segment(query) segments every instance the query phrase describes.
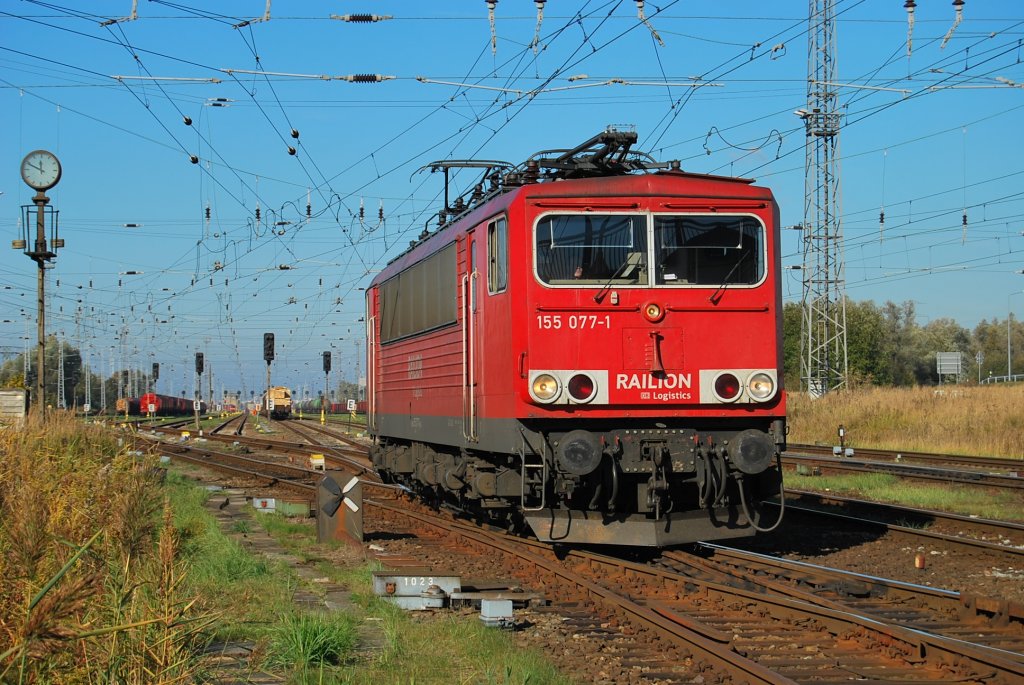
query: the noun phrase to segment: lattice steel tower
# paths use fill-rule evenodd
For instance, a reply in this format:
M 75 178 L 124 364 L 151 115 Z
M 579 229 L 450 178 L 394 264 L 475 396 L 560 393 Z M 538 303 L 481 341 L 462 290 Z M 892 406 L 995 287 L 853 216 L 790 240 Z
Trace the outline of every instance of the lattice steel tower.
M 843 238 L 840 217 L 839 139 L 841 114 L 838 108 L 834 0 L 809 0 L 807 108 L 798 112 L 806 126 L 805 153 L 805 194 L 803 232 L 801 364 L 801 386 L 814 397 L 846 386 L 848 372 L 844 280 Z

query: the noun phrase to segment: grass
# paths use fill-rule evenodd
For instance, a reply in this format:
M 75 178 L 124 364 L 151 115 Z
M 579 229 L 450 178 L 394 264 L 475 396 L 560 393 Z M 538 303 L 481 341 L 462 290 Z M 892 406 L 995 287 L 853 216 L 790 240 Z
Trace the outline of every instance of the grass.
M 409 614 L 374 596 L 371 573 L 379 567 L 371 563 L 340 563 L 334 560 L 337 543 L 317 544 L 314 523 L 277 514 L 258 515 L 249 526 L 263 528 L 294 555 L 315 564 L 323 577 L 350 589 L 354 607 L 353 613 L 302 612 L 292 604 L 291 597 L 297 582 L 288 570 L 256 561 L 220 532 L 202 503 L 210 494 L 172 471 L 167 480 L 175 505 L 175 521 L 183 532 L 184 546 L 192 560 L 191 588 L 203 597 L 205 605 L 220 618 L 210 632 L 216 640 L 251 640 L 260 645 L 266 667 L 286 670 L 289 683 L 356 685 L 383 683 L 501 683 L 558 684 L 570 682 L 538 652 L 521 649 L 509 634 L 483 626 L 475 614 L 450 614 L 428 620 Z M 382 627 L 385 637 L 383 650 L 366 659 L 354 659 L 352 651 L 357 641 L 358 627 L 362 622 Z
M 1024 385 L 948 386 L 938 388 L 867 388 L 842 391 L 811 400 L 806 394 L 790 393 L 788 405 L 789 442 L 833 445 L 838 444 L 837 430 L 841 424 L 846 430 L 845 444 L 852 447 L 1001 457 L 1024 459 Z M 950 484 L 924 484 L 887 475 L 847 475 L 831 477 L 808 477 L 786 472 L 786 485 L 791 488 L 840 493 L 910 506 L 1005 520 L 1024 520 L 1024 503 L 1019 495 L 1000 490 Z
M 295 585 L 294 577 L 284 568 L 267 562 L 250 554 L 233 539 L 223 533 L 204 505 L 210 493 L 173 470 L 167 476 L 166 486 L 174 509 L 175 524 L 181 533 L 183 554 L 190 560 L 189 589 L 203 600 L 203 606 L 220 618 L 209 632 L 211 639 L 218 641 L 245 640 L 266 642 L 275 623 L 294 608 L 291 598 Z
M 386 639 L 385 647 L 375 661 L 364 668 L 352 672 L 348 682 L 354 685 L 372 685 L 378 683 L 475 683 L 553 685 L 573 682 L 535 651 L 518 647 L 509 634 L 483 625 L 475 615 L 451 614 L 420 620 L 382 601 L 374 601 L 369 605 L 373 615 L 378 618 Z
M 374 563 L 345 564 L 334 561 L 332 552 L 338 544 L 316 544 L 314 524 L 271 514 L 257 519 L 277 540 L 301 557 L 315 562 L 320 573 L 333 582 L 348 588 L 358 613 L 353 618 L 381 627 L 385 637 L 383 649 L 369 660 L 352 664 L 343 669 L 319 668 L 311 662 L 293 674 L 301 682 L 343 683 L 347 685 L 374 685 L 378 683 L 478 683 L 547 685 L 570 683 L 540 652 L 520 648 L 510 634 L 483 626 L 475 613 L 454 613 L 428 617 L 403 611 L 373 595 L 372 573 L 380 567 Z M 302 631 L 292 626 L 290 640 L 297 641 Z
M 154 468 L 157 459 L 125 449 L 116 435 L 98 426 L 83 426 L 68 415 L 56 411 L 42 420 L 35 414 L 21 427 L 0 432 L 0 578 L 0 682 L 171 682 L 191 679 L 201 669 L 197 653 L 204 641 L 202 633 L 210 617 L 200 609 L 182 582 L 189 569 L 180 552 L 180 540 L 168 502 L 161 504 L 160 471 Z
M 983 455 L 1024 459 L 1024 413 L 1020 409 L 1024 404 L 1024 384 L 982 386 L 944 386 L 940 388 L 865 388 L 835 392 L 818 399 L 797 392 L 789 393 L 788 410 L 789 440 L 794 443 L 838 445 L 837 430 L 841 424 L 846 430 L 846 444 L 855 447 L 973 455 Z
M 271 633 L 271 664 L 292 668 L 302 671 L 313 669 L 320 671 L 325 665 L 340 666 L 349 660 L 357 641 L 356 622 L 354 618 L 343 614 L 327 614 L 319 612 L 288 615 L 275 626 Z

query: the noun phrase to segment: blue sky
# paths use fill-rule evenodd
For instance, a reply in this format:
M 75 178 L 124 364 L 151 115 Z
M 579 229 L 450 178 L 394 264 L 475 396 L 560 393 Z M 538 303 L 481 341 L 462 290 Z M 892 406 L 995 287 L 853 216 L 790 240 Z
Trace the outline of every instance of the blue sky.
M 273 0 L 265 22 L 266 0 L 139 2 L 137 20 L 100 24 L 130 14 L 132 1 L 52 2 L 0 1 L 0 231 L 10 239 L 18 238 L 21 209 L 33 196 L 17 173 L 23 154 L 40 147 L 58 154 L 64 178 L 50 193 L 66 243 L 48 276 L 48 326 L 88 354 L 96 370 L 161 362 L 160 392 L 191 391 L 193 352 L 203 350 L 217 388 L 252 390 L 263 385 L 262 333 L 276 334 L 275 383 L 322 388 L 321 353 L 332 350 L 336 378 L 355 379 L 362 362 L 362 289 L 381 266 L 403 249 L 440 207 L 441 177 L 416 170 L 438 158 L 487 158 L 519 162 L 538 150 L 571 147 L 610 125 L 635 126 L 640 148 L 660 159 L 679 159 L 686 171 L 751 176 L 777 193 L 785 227 L 804 220 L 804 128 L 794 111 L 807 105 L 807 2 L 646 2 L 644 24 L 633 1 L 547 2 L 540 23 L 534 1 L 501 0 L 492 27 L 484 1 L 347 3 Z M 968 0 L 957 27 L 951 2 L 918 2 L 909 56 L 907 12 L 897 0 L 837 0 L 837 63 L 844 120 L 840 146 L 847 295 L 856 300 L 915 302 L 919 324 L 949 316 L 964 326 L 1023 313 L 1024 225 L 1024 47 L 1024 6 L 1017 2 Z M 36 265 L 17 250 L 0 250 L 0 347 L 9 355 L 35 343 Z M 784 266 L 801 264 L 799 231 L 785 231 Z M 388 21 L 352 23 L 329 17 L 349 13 L 391 15 Z M 787 271 L 785 299 L 800 299 L 800 271 Z M 335 77 L 382 74 L 382 82 L 362 83 Z

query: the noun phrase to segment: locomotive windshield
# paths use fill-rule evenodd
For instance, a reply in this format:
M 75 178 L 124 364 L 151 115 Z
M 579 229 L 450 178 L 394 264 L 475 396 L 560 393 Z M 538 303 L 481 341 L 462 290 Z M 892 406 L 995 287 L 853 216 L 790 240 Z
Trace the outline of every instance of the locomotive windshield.
M 656 266 L 656 284 L 687 284 L 713 286 L 727 284 L 750 285 L 759 283 L 764 273 L 763 229 L 755 218 L 747 216 L 710 216 L 654 215 L 654 238 Z
M 646 217 L 642 215 L 605 214 L 588 214 L 550 215 L 541 218 L 536 231 L 536 256 L 538 277 L 544 282 L 551 284 L 602 284 L 611 279 L 614 284 L 647 284 L 647 238 Z
M 764 229 L 759 220 L 751 216 L 727 215 L 677 215 L 655 214 L 649 228 L 647 214 L 587 214 L 555 214 L 543 216 L 536 226 L 535 252 L 537 276 L 544 283 L 551 285 L 640 285 L 691 286 L 756 285 L 765 275 Z M 649 280 L 649 263 L 654 263 L 653 282 Z M 648 230 L 654 235 L 649 241 Z

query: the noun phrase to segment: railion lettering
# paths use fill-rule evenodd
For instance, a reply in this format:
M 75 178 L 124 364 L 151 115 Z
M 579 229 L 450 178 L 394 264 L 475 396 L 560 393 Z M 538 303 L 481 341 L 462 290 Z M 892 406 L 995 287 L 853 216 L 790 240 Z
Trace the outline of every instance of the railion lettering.
M 682 388 L 690 389 L 692 385 L 692 373 L 670 373 L 659 376 L 648 374 L 616 374 L 615 384 L 616 390 L 670 390 Z

